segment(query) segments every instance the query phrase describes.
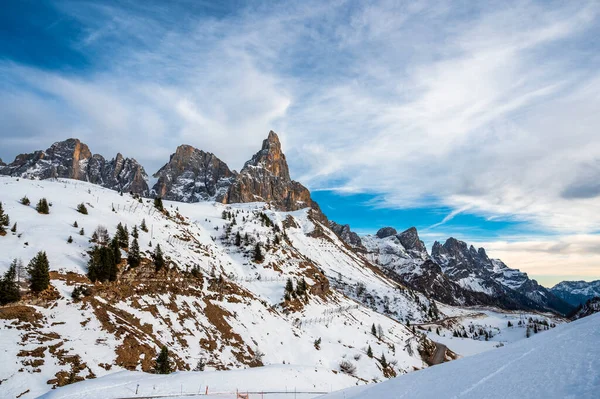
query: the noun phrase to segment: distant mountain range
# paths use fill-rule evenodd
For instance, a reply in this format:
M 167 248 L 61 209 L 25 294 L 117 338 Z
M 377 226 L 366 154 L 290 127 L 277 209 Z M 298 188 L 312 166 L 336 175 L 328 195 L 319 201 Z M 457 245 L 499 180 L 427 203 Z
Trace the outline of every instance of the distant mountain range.
M 574 306 L 577 306 L 586 302 L 586 301 L 595 297 L 600 297 L 600 280 L 599 280 L 589 282 L 583 281 L 564 281 L 551 288 L 551 292 L 558 297 Z
M 573 307 L 519 270 L 510 268 L 498 259 L 490 259 L 483 248 L 476 249 L 464 242 L 451 237 L 443 244 L 435 242 L 430 255 L 418 235 L 417 229 L 413 227 L 399 234 L 394 227 L 382 227 L 375 235 L 359 236 L 351 231 L 349 226 L 330 222 L 332 228 L 346 243 L 382 269 L 390 277 L 432 297 L 443 302 L 458 305 L 488 305 L 497 306 L 507 309 L 524 309 L 551 310 L 564 314 L 568 313 Z

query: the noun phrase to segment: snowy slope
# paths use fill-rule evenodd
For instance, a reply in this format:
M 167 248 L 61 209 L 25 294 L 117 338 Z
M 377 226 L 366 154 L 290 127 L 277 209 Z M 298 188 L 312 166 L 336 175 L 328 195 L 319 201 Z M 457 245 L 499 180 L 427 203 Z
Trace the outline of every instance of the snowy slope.
M 355 379 L 344 374 L 336 374 L 329 370 L 310 367 L 278 365 L 242 370 L 236 370 L 220 372 L 180 372 L 166 376 L 124 371 L 81 383 L 60 388 L 43 395 L 43 399 L 100 399 L 126 397 L 163 395 L 176 396 L 182 394 L 206 394 L 221 398 L 234 398 L 236 390 L 241 393 L 252 392 L 290 392 L 279 396 L 267 393 L 267 398 L 274 399 L 278 397 L 293 398 L 295 391 L 305 393 L 298 397 L 307 398 L 319 396 L 323 393 L 341 389 L 355 384 Z
M 0 365 L 0 396 L 34 397 L 70 379 L 90 379 L 123 370 L 150 370 L 159 347 L 167 345 L 179 370 L 193 369 L 200 358 L 205 360 L 208 370 L 234 369 L 273 364 L 290 364 L 339 371 L 341 361 L 348 361 L 356 367 L 354 381 L 381 381 L 387 377 L 427 367 L 419 351 L 433 344 L 423 336 L 397 321 L 429 322 L 434 302 L 388 279 L 374 267 L 351 251 L 327 228 L 312 220 L 309 211 L 275 212 L 262 203 L 227 205 L 210 202 L 187 204 L 164 201 L 170 217 L 156 210 L 148 199 L 143 201 L 91 184 L 72 180 L 40 181 L 0 177 L 0 199 L 12 223 L 17 222 L 17 232 L 0 238 L 0 272 L 5 272 L 13 258 L 20 258 L 26 263 L 40 250 L 48 252 L 53 290 L 36 299 L 27 294 L 19 305 L 0 308 L 0 330 L 6 339 L 0 340 L 0 352 L 4 361 Z M 129 269 L 123 261 L 117 282 L 91 284 L 85 276 L 91 232 L 99 225 L 104 225 L 112 237 L 118 223 L 139 227 L 144 218 L 149 232 L 140 231 L 139 243 L 146 259 L 139 268 Z M 289 277 L 296 283 L 304 278 L 309 288 L 306 299 L 294 299 L 284 304 L 284 288 Z M 149 259 L 157 243 L 161 246 L 170 267 L 157 274 Z M 79 285 L 93 287 L 93 293 L 76 303 L 71 298 L 72 289 Z M 52 203 L 49 215 L 38 215 L 33 206 L 42 196 Z M 251 259 L 256 242 L 261 244 L 265 259 L 258 264 Z M 90 213 L 84 216 L 75 210 L 82 201 Z M 372 325 L 381 326 L 382 337 L 371 334 Z M 390 365 L 385 371 L 378 360 L 384 354 Z M 223 219 L 223 210 L 234 214 L 236 221 Z M 33 205 L 25 206 L 18 202 L 26 194 Z M 244 238 L 240 246 L 234 245 L 237 232 Z M 195 277 L 188 272 L 196 266 L 201 276 Z M 266 226 L 262 212 L 268 217 L 273 226 Z M 374 355 L 372 359 L 365 354 L 370 345 Z M 66 243 L 70 235 L 74 243 Z
M 554 330 L 499 349 L 434 367 L 407 375 L 379 384 L 347 389 L 323 397 L 328 399 L 391 398 L 448 398 L 452 397 L 471 398 L 571 398 L 597 398 L 600 391 L 600 315 L 596 314 L 572 323 L 559 326 Z

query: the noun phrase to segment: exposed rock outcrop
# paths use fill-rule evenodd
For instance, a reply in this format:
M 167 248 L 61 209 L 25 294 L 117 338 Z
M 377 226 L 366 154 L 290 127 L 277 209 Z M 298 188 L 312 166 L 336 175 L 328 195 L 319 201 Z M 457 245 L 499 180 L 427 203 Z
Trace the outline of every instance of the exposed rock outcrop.
M 315 213 L 321 221 L 326 220 L 317 203 L 312 200 L 308 189 L 298 182 L 291 180 L 286 159 L 281 149 L 281 144 L 276 133 L 270 130 L 267 138 L 263 142 L 261 150 L 254 155 L 244 166 L 222 201 L 226 203 L 269 202 L 278 210 L 285 211 L 292 211 L 309 207 L 316 211 Z
M 343 241 L 354 249 L 365 250 L 365 249 L 360 238 L 356 233 L 351 231 L 349 224 L 341 225 L 333 221 L 329 221 L 329 225 L 330 229 L 340 237 Z
M 152 190 L 154 195 L 169 200 L 188 202 L 209 201 L 207 200 L 222 201 L 230 186 L 235 180 L 236 172 L 230 170 L 227 164 L 211 153 L 205 152 L 188 145 L 180 145 L 167 163 L 157 172 L 153 176 L 158 179 Z
M 395 229 L 392 227 L 383 227 L 377 231 L 376 236 L 381 239 L 391 236 L 395 236 L 397 233 L 396 229 Z
M 92 182 L 107 188 L 119 191 L 133 192 L 145 196 L 149 194 L 146 171 L 135 159 L 125 158 L 120 154 L 108 162 L 103 156 L 97 154 L 93 155 L 88 146 L 77 139 L 70 138 L 64 141 L 55 143 L 45 151 L 36 151 L 32 153 L 18 155 L 13 162 L 0 169 L 0 174 L 35 179 L 66 178 Z

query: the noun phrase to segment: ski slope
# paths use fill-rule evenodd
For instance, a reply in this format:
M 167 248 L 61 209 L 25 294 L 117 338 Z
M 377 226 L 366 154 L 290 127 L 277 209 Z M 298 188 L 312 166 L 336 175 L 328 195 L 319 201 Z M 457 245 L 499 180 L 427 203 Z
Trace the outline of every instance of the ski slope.
M 425 399 L 450 398 L 498 399 L 513 398 L 566 398 L 591 399 L 600 397 L 600 314 L 595 314 L 572 323 L 560 325 L 554 329 L 496 350 L 447 363 L 409 374 L 378 384 L 347 389 L 324 396 L 323 399 L 417 398 Z

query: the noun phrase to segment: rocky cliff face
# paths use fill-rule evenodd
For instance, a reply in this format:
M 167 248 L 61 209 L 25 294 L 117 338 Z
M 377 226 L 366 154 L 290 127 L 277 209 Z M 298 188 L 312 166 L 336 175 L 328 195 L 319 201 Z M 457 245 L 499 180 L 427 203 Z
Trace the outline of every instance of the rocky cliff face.
M 6 165 L 2 160 L 0 157 L 0 167 L 6 166 Z
M 356 233 L 351 231 L 349 224 L 341 225 L 333 221 L 329 221 L 329 226 L 332 231 L 337 235 L 347 244 L 353 248 L 360 250 L 365 250 L 365 249 L 360 238 Z
M 275 132 L 270 131 L 268 137 L 263 142 L 261 150 L 254 155 L 251 160 L 248 160 L 223 199 L 223 203 L 269 202 L 278 210 L 285 211 L 292 211 L 309 207 L 317 211 L 318 215 L 322 216 L 319 207 L 311 198 L 309 190 L 298 182 L 291 180 L 286 159 L 281 149 L 279 138 Z
M 142 195 L 148 195 L 147 176 L 143 168 L 135 159 L 125 158 L 120 154 L 109 161 L 97 154 L 93 155 L 87 145 L 76 139 L 67 139 L 67 140 L 55 143 L 45 151 L 36 151 L 32 153 L 18 155 L 13 162 L 0 169 L 0 174 L 33 179 L 66 178 L 87 181 L 118 191 L 130 191 Z
M 205 152 L 188 145 L 182 145 L 177 148 L 175 153 L 171 155 L 169 162 L 153 175 L 159 179 L 153 188 L 153 194 L 164 199 L 187 202 L 193 202 L 213 200 L 221 202 L 231 185 L 235 180 L 236 173 L 231 171 L 227 165 L 212 153 Z
M 589 282 L 583 281 L 564 281 L 551 288 L 551 292 L 558 297 L 574 306 L 577 306 L 595 297 L 600 297 L 600 280 L 599 280 Z

